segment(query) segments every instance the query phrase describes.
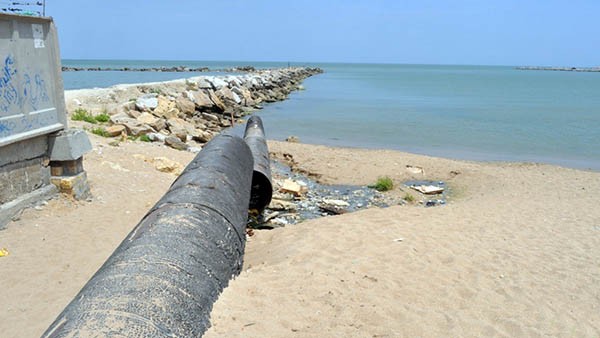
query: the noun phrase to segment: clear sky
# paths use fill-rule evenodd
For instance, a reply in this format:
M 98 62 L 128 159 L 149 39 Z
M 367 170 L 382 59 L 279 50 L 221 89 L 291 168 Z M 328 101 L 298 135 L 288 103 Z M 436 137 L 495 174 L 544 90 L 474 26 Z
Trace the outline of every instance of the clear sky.
M 553 65 L 600 66 L 600 0 L 446 0 L 307 0 L 303 1 L 269 0 L 144 0 L 47 0 L 46 14 L 54 17 L 58 28 L 63 58 L 92 59 L 204 60 L 397 63 L 508 65 Z

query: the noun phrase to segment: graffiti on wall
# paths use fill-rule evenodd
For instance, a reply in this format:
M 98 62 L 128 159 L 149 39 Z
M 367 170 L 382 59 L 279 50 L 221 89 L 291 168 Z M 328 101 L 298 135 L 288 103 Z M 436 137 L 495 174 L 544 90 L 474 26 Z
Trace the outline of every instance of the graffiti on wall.
M 35 111 L 49 106 L 50 98 L 48 94 L 47 85 L 41 73 L 21 71 L 17 69 L 15 60 L 12 55 L 5 56 L 0 73 L 0 118 L 11 117 L 11 115 L 23 115 L 16 119 L 5 119 L 5 121 L 0 121 L 0 138 L 14 134 L 16 132 L 22 132 L 39 128 L 55 122 L 55 117 L 42 114 L 36 114 Z

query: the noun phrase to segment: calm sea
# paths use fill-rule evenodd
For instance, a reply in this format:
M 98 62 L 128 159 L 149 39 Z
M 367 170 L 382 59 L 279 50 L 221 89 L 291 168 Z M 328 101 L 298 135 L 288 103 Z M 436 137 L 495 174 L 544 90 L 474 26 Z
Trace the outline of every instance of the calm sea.
M 578 168 L 600 170 L 600 73 L 587 73 L 516 70 L 512 67 L 483 66 L 339 64 L 291 64 L 322 67 L 326 73 L 308 78 L 304 83 L 306 90 L 293 93 L 289 100 L 268 105 L 258 113 L 263 119 L 268 138 L 283 139 L 291 135 L 299 137 L 302 142 L 340 146 L 394 149 L 436 156 L 471 160 L 543 162 Z M 104 87 L 119 83 L 131 83 L 168 80 L 198 75 L 207 73 L 65 72 L 63 76 L 66 89 Z M 288 66 L 286 63 L 226 62 L 105 61 L 86 61 L 64 60 L 63 64 L 68 66 L 109 67 L 151 67 L 185 65 L 193 67 L 226 68 L 243 65 L 252 65 L 259 68 Z

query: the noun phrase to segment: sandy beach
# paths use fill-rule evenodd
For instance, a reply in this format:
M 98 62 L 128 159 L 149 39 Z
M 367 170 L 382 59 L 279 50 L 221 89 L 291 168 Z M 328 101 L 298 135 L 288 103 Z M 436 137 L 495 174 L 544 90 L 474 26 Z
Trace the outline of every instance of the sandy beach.
M 420 178 L 446 181 L 451 190 L 448 205 L 428 208 L 413 203 L 317 219 L 279 229 L 256 231 L 248 238 L 244 271 L 232 282 L 215 304 L 207 337 L 312 337 L 335 336 L 371 337 L 454 336 L 530 336 L 597 337 L 600 333 L 600 209 L 597 205 L 600 188 L 600 173 L 537 164 L 464 162 L 391 151 L 338 148 L 272 141 L 269 145 L 274 159 L 290 153 L 302 170 L 319 175 L 321 183 L 366 185 L 374 182 L 381 175 L 389 175 L 397 186 L 407 179 Z M 126 142 L 117 147 L 108 145 L 109 139 L 90 135 L 95 149 L 84 159 L 94 197 L 89 201 L 76 202 L 60 197 L 41 207 L 28 210 L 0 234 L 0 245 L 11 253 L 0 259 L 2 275 L 0 329 L 3 337 L 37 337 L 42 333 L 177 176 L 157 171 L 150 161 L 161 156 L 185 165 L 195 155 L 150 143 Z M 414 174 L 406 170 L 407 165 L 423 167 L 425 174 Z M 402 194 L 397 187 L 389 194 Z

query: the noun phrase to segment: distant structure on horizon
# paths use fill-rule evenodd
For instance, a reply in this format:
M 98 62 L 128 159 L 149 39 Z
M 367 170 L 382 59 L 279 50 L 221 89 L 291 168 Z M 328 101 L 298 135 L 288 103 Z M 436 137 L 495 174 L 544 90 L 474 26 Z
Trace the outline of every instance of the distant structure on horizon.
M 600 66 L 596 67 L 553 67 L 531 66 L 518 66 L 520 67 L 516 67 L 516 69 L 521 70 L 534 70 L 557 71 L 563 71 L 584 72 L 600 72 Z

